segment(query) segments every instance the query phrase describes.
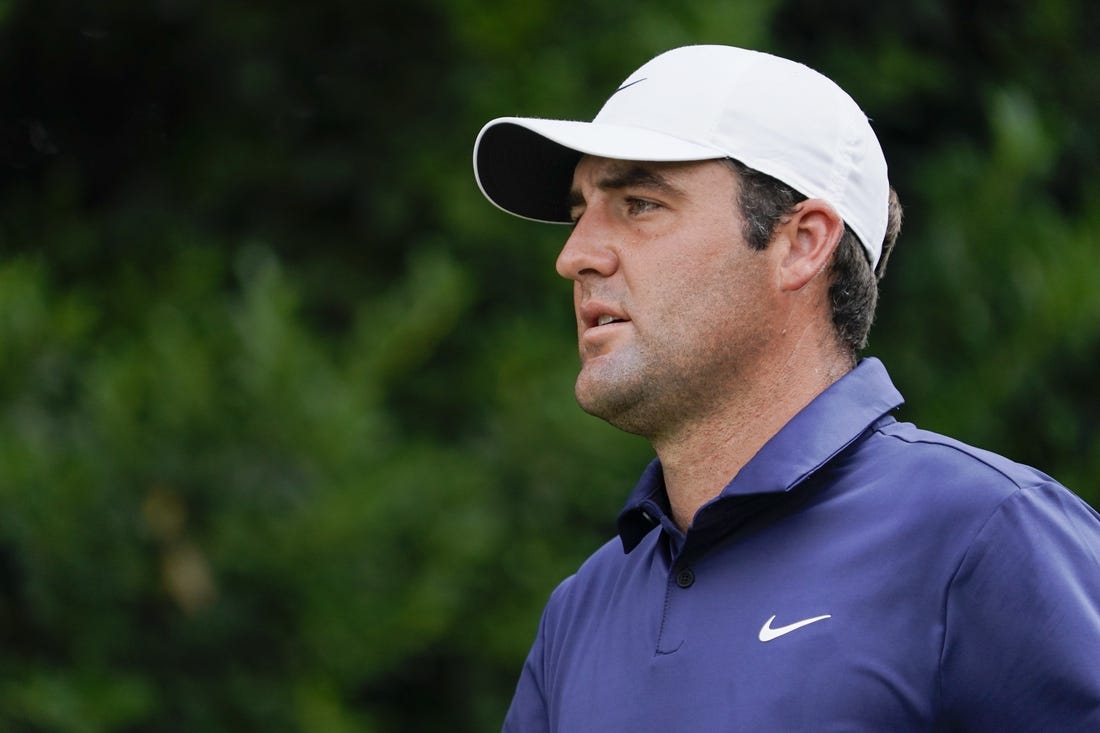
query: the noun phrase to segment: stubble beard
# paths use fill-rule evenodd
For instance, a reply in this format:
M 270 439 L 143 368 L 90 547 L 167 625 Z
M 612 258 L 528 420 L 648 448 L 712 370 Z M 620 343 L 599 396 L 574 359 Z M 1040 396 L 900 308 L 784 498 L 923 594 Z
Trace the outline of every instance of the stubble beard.
M 636 343 L 608 355 L 583 363 L 575 385 L 575 397 L 583 410 L 626 432 L 644 437 L 655 445 L 674 440 L 695 422 L 706 420 L 721 410 L 752 378 L 743 368 L 764 346 L 763 342 L 737 341 L 718 334 L 694 334 L 689 338 L 682 338 L 662 343 L 653 350 Z M 700 352 L 707 354 L 705 359 L 698 358 Z
M 580 407 L 589 414 L 604 420 L 618 429 L 652 440 L 669 429 L 679 413 L 683 412 L 684 385 L 675 375 L 675 368 L 655 370 L 637 353 L 617 353 L 614 357 L 597 360 L 597 364 L 583 364 L 575 385 L 575 396 Z

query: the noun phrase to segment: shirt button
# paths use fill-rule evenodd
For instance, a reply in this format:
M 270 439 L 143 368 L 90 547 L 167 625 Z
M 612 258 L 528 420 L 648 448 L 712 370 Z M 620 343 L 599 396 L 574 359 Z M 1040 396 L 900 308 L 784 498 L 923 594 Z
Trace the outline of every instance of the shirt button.
M 676 577 L 676 583 L 681 588 L 689 588 L 694 583 L 695 577 L 693 572 L 691 569 L 685 568 L 678 573 Z

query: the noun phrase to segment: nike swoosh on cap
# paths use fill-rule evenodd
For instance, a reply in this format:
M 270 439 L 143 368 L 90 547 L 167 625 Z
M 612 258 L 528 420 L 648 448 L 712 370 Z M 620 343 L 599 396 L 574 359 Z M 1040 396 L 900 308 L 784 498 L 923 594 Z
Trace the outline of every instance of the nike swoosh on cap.
M 827 619 L 831 618 L 831 614 L 828 614 L 802 620 L 788 625 L 774 628 L 771 625 L 777 616 L 772 616 L 764 623 L 759 632 L 758 637 L 761 642 L 768 642 L 811 624 Z
M 648 76 L 628 83 L 624 84 L 617 89 L 615 91 L 613 94 L 617 93 L 637 84 L 647 80 Z

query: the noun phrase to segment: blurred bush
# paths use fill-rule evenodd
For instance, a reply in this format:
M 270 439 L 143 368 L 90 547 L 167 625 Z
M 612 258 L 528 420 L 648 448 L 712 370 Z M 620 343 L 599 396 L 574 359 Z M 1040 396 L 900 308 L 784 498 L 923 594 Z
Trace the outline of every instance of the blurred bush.
M 1040 6 L 948 3 L 699 2 L 684 10 L 648 0 L 572 7 L 535 2 L 203 3 L 183 1 L 13 2 L 0 3 L 0 585 L 0 729 L 19 731 L 477 731 L 497 729 L 546 595 L 613 530 L 614 514 L 650 455 L 647 445 L 582 415 L 570 397 L 576 359 L 568 287 L 552 273 L 563 230 L 512 220 L 482 201 L 471 178 L 469 149 L 482 122 L 503 114 L 587 117 L 632 68 L 664 48 L 696 41 L 748 45 L 797 57 L 835 77 L 868 110 L 881 137 L 909 218 L 887 279 L 872 345 L 911 401 L 902 416 L 1040 466 L 1097 504 L 1100 455 L 1092 366 L 1100 355 L 1100 241 L 1096 11 L 1081 0 L 1053 0 Z

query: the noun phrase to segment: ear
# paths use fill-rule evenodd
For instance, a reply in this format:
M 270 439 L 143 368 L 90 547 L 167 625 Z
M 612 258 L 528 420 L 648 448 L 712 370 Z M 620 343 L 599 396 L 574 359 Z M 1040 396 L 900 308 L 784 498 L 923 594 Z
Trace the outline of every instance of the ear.
M 795 291 L 804 287 L 826 268 L 843 234 L 844 226 L 842 219 L 828 203 L 820 199 L 809 199 L 799 204 L 794 214 L 781 225 L 777 233 L 785 239 L 788 246 L 780 266 L 779 274 L 781 287 L 787 291 Z

